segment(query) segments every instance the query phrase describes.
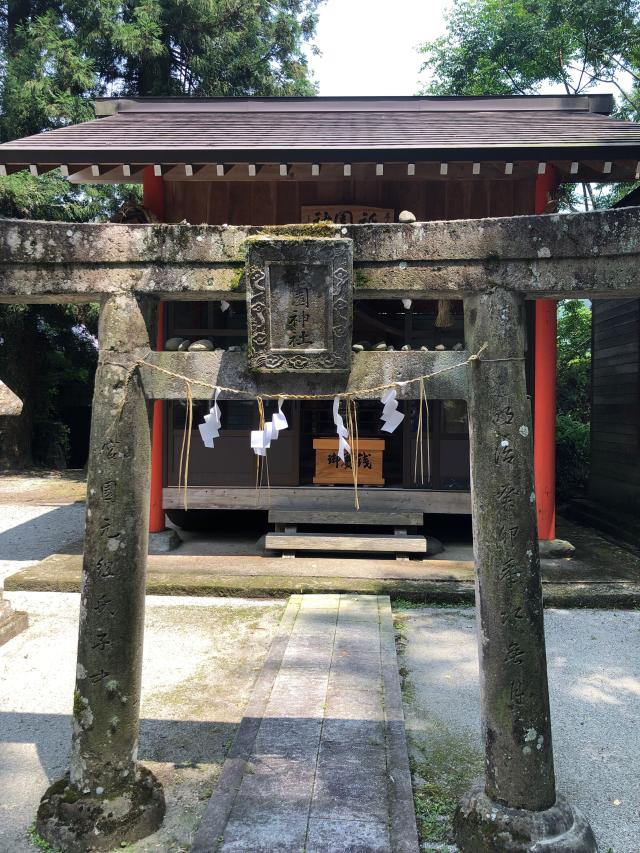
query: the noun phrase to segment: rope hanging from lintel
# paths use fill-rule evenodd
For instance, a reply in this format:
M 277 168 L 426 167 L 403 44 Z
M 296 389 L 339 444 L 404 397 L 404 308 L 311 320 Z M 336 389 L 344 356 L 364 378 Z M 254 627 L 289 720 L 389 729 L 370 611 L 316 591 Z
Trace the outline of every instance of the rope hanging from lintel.
M 282 429 L 286 428 L 286 418 L 282 413 L 283 400 L 334 400 L 334 419 L 340 400 L 346 400 L 346 427 L 342 436 L 350 457 L 353 480 L 355 509 L 359 510 L 358 485 L 358 438 L 357 399 L 382 394 L 381 401 L 387 410 L 387 415 L 381 418 L 385 424 L 382 429 L 391 433 L 403 418 L 398 419 L 393 405 L 389 406 L 390 401 L 395 402 L 396 390 L 419 383 L 419 399 L 418 424 L 414 478 L 418 483 L 418 457 L 420 457 L 420 482 L 424 484 L 423 405 L 426 411 L 427 480 L 430 481 L 429 412 L 425 383 L 445 373 L 482 361 L 512 361 L 521 359 L 480 359 L 488 345 L 486 341 L 479 350 L 463 361 L 405 380 L 398 380 L 354 391 L 325 394 L 254 393 L 244 390 L 192 378 L 147 361 L 145 356 L 128 368 L 125 383 L 125 391 L 116 420 L 120 419 L 133 375 L 141 368 L 153 370 L 185 383 L 186 413 L 179 462 L 179 491 L 183 492 L 184 509 L 188 509 L 187 491 L 193 417 L 193 386 L 204 387 L 213 392 L 212 406 L 209 416 L 205 416 L 205 423 L 212 417 L 210 438 L 216 437 L 220 426 L 220 415 L 217 403 L 220 392 L 256 400 L 259 413 L 259 430 L 253 431 L 251 445 L 256 455 L 256 491 L 260 490 L 265 472 L 269 490 L 268 464 L 266 451 L 278 433 L 277 421 Z M 264 400 L 278 400 L 278 412 L 268 425 L 264 411 Z M 205 437 L 207 426 L 200 430 L 205 446 L 214 447 Z

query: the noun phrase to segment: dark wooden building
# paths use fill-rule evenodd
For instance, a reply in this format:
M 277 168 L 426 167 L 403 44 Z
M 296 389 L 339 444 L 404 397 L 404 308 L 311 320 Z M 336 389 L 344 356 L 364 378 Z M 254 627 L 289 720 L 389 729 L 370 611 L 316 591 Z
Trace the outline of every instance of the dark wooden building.
M 552 213 L 556 188 L 564 182 L 633 180 L 639 174 L 640 126 L 611 118 L 612 96 L 589 96 L 210 99 L 103 99 L 96 102 L 96 120 L 0 145 L 0 171 L 6 173 L 27 167 L 35 174 L 58 167 L 72 182 L 143 182 L 145 203 L 159 221 L 261 226 L 297 223 L 397 221 L 404 210 L 420 221 Z M 336 434 L 329 405 L 304 400 L 288 406 L 289 429 L 272 449 L 269 461 L 271 495 L 255 498 L 255 460 L 247 448 L 249 432 L 256 422 L 255 406 L 242 402 L 223 403 L 223 431 L 214 451 L 206 449 L 195 434 L 192 444 L 189 505 L 193 508 L 245 508 L 293 505 L 302 510 L 320 505 L 351 506 L 350 488 L 317 480 L 315 440 Z M 387 505 L 391 489 L 395 506 L 421 513 L 466 513 L 470 511 L 467 426 L 463 402 L 454 400 L 431 404 L 426 455 L 430 462 L 430 477 L 416 476 L 416 405 L 407 405 L 405 422 L 385 442 L 377 482 L 364 486 L 370 506 Z M 375 348 L 462 348 L 465 338 L 459 303 L 379 298 L 356 280 L 353 345 Z M 534 408 L 536 487 L 541 538 L 553 538 L 555 518 L 555 301 L 538 300 L 530 305 L 529 376 Z M 246 348 L 247 338 L 245 295 L 238 291 L 223 303 L 187 302 L 165 304 L 157 346 L 179 336 L 189 344 L 206 337 L 214 348 Z M 177 466 L 184 422 L 183 406 L 155 404 L 152 530 L 164 525 L 164 510 L 179 507 Z M 361 437 L 380 440 L 379 404 L 360 404 Z M 633 320 L 622 308 L 625 325 L 625 357 L 632 358 Z M 609 452 L 614 454 L 632 427 L 620 419 Z M 615 404 L 601 396 L 606 392 L 596 383 L 595 407 Z M 596 461 L 594 471 L 608 467 Z
M 640 546 L 640 300 L 636 299 L 593 300 L 591 452 L 590 474 L 587 500 L 576 501 L 574 508 L 580 518 L 623 540 Z M 614 206 L 619 207 L 640 205 L 640 189 L 636 189 Z

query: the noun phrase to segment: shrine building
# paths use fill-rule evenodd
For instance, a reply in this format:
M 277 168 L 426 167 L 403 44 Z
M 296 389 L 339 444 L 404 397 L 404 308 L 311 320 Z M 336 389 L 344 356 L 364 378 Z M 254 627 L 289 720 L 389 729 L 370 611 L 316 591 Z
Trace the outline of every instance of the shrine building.
M 640 125 L 612 118 L 613 97 L 599 94 L 574 96 L 307 98 L 107 98 L 96 101 L 96 119 L 0 145 L 0 174 L 29 168 L 35 176 L 57 168 L 73 183 L 142 183 L 145 207 L 158 222 L 249 226 L 308 224 L 310 236 L 321 235 L 323 220 L 344 224 L 466 219 L 554 212 L 561 185 L 584 182 L 629 182 L 639 179 Z M 213 450 L 204 447 L 196 428 L 209 406 L 200 402 L 194 417 L 188 480 L 188 509 L 353 510 L 351 473 L 336 459 L 335 427 L 327 401 L 288 400 L 285 411 L 289 426 L 269 452 L 269 489 L 256 493 L 255 456 L 246 449 L 258 417 L 254 401 L 221 400 L 223 428 Z M 431 400 L 427 424 L 418 424 L 418 401 L 400 401 L 405 418 L 393 433 L 381 432 L 379 401 L 359 401 L 359 488 L 364 508 L 383 512 L 388 508 L 415 514 L 470 514 L 469 438 L 464 400 Z M 425 300 L 412 296 L 371 290 L 355 276 L 352 349 L 378 351 L 385 376 L 393 376 L 394 351 L 465 349 L 462 303 L 455 299 Z M 535 476 L 540 539 L 555 538 L 556 301 L 539 299 L 527 302 L 527 380 L 533 408 Z M 168 301 L 160 307 L 156 348 L 206 348 L 241 353 L 248 349 L 246 295 L 240 286 L 223 301 Z M 180 402 L 154 403 L 151 531 L 162 530 L 165 510 L 180 524 L 185 522 L 178 486 L 185 408 Z M 306 345 L 305 305 L 293 332 L 298 347 Z M 418 434 L 427 464 L 415 465 Z M 636 401 L 636 422 L 628 427 L 640 440 L 640 419 Z

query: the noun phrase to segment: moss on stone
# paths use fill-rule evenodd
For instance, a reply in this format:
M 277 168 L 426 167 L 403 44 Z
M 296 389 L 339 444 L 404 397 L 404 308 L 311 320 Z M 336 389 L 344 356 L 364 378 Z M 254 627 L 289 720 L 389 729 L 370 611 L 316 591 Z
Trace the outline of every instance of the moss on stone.
M 62 800 L 64 803 L 71 804 L 75 803 L 81 796 L 80 792 L 77 789 L 70 785 L 67 785 L 64 789 L 62 793 Z
M 247 244 L 268 238 L 282 240 L 297 240 L 319 238 L 340 238 L 339 227 L 328 221 L 323 222 L 299 224 L 266 226 L 245 239 L 242 244 L 246 252 Z
M 280 238 L 286 237 L 302 239 L 311 238 L 334 238 L 339 237 L 339 227 L 328 220 L 322 222 L 301 224 L 270 226 L 264 231 L 267 236 L 276 236 Z
M 74 691 L 73 706 L 73 715 L 79 722 L 81 718 L 83 713 L 86 709 L 86 706 L 80 693 L 77 689 Z
M 27 831 L 27 835 L 32 845 L 44 853 L 62 853 L 59 848 L 54 848 L 38 833 L 35 826 L 31 826 Z
M 354 269 L 354 288 L 365 288 L 371 285 L 371 277 L 364 270 L 360 269 Z
M 231 281 L 229 287 L 230 291 L 239 291 L 245 288 L 245 271 L 243 267 L 237 267 L 233 269 L 231 276 Z
M 483 755 L 469 736 L 454 734 L 441 722 L 430 718 L 426 733 L 410 736 L 412 778 L 418 831 L 421 842 L 453 842 L 453 820 L 458 801 L 483 771 Z

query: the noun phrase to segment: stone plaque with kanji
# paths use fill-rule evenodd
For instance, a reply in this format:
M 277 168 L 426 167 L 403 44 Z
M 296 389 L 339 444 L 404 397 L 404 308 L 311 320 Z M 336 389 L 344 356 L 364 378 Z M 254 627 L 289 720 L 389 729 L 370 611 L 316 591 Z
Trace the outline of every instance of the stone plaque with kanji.
M 351 368 L 352 311 L 352 242 L 347 239 L 318 238 L 296 239 L 257 239 L 249 242 L 247 257 L 248 360 L 250 369 L 260 372 L 346 372 Z

